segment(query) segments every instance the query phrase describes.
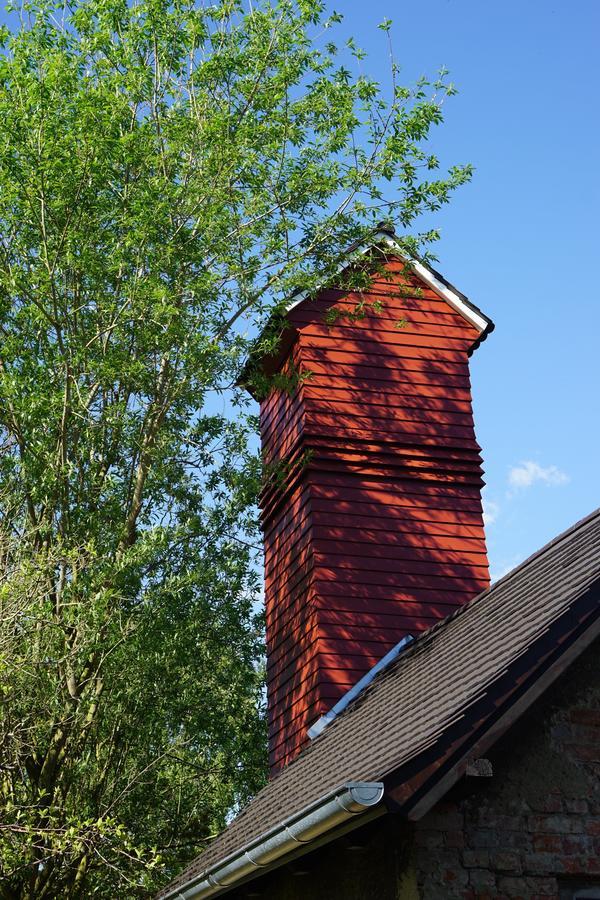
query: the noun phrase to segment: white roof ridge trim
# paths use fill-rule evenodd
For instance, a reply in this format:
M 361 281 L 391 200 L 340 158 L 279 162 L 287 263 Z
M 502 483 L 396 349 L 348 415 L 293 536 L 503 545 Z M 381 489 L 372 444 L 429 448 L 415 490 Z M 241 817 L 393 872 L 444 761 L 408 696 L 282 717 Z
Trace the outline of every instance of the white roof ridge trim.
M 335 274 L 339 274 L 354 260 L 365 254 L 375 246 L 385 245 L 406 263 L 413 271 L 420 278 L 469 322 L 482 334 L 489 326 L 488 320 L 469 305 L 453 290 L 437 278 L 431 270 L 418 260 L 407 256 L 403 253 L 400 243 L 386 231 L 375 231 L 370 241 L 362 243 L 343 260 L 337 268 Z M 316 288 L 302 292 L 286 307 L 287 313 L 320 289 Z

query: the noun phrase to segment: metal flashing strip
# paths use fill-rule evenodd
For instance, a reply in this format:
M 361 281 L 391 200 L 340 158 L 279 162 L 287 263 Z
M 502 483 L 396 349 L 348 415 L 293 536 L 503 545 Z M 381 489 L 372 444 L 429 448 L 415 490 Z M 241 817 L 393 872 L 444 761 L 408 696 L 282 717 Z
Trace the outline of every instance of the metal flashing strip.
M 214 896 L 252 874 L 272 865 L 295 850 L 302 844 L 309 844 L 337 826 L 378 805 L 383 798 L 384 786 L 382 782 L 347 782 L 347 783 L 281 823 L 232 855 L 163 895 L 161 900 L 201 900 Z
M 307 731 L 308 737 L 312 740 L 319 736 L 332 721 L 368 686 L 380 672 L 393 662 L 414 639 L 413 635 L 409 634 L 403 638 L 383 657 L 348 691 L 343 695 L 331 709 L 317 720 Z

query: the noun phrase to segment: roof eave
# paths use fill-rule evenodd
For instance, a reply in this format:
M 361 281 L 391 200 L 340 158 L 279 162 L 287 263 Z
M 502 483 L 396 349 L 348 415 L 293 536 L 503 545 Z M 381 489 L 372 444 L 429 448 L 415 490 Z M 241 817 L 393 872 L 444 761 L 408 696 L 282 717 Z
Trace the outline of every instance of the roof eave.
M 378 806 L 383 798 L 384 786 L 382 782 L 348 782 L 297 813 L 283 820 L 280 824 L 206 870 L 189 878 L 161 895 L 161 900 L 201 900 L 221 894 L 253 876 L 263 874 L 266 869 L 281 865 L 301 846 L 308 852 L 317 840 L 352 819 L 362 819 L 364 814 Z

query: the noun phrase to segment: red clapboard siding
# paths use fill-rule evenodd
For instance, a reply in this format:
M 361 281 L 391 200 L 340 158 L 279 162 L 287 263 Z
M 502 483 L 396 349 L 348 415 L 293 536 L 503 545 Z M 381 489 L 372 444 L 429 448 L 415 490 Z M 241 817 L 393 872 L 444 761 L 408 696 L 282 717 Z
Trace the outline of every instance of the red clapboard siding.
M 306 729 L 406 634 L 425 630 L 479 593 L 489 582 L 480 493 L 482 484 L 481 454 L 474 433 L 468 354 L 480 333 L 453 308 L 394 259 L 386 264 L 391 281 L 378 276 L 366 294 L 328 290 L 299 304 L 288 315 L 295 336 L 280 371 L 292 364 L 306 376 L 292 392 L 273 390 L 261 405 L 260 426 L 265 460 L 287 463 L 284 480 L 274 475 L 265 485 L 261 501 L 265 539 L 265 600 L 267 624 L 267 680 L 270 763 L 273 775 L 294 758 L 307 742 Z M 350 315 L 361 301 L 382 303 L 382 310 L 353 321 Z M 334 304 L 340 314 L 332 325 L 324 317 Z

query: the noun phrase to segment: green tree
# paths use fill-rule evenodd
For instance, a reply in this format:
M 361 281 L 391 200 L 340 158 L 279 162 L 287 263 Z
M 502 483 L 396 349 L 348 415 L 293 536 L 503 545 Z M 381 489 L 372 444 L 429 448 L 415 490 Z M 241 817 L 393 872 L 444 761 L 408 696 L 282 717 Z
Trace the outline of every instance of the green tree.
M 345 247 L 385 215 L 408 227 L 421 212 L 438 208 L 471 173 L 465 166 L 433 178 L 438 161 L 423 148 L 432 126 L 442 121 L 441 99 L 453 90 L 444 80 L 403 88 L 392 65 L 389 100 L 375 82 L 352 74 L 343 61 L 363 54 L 351 43 L 340 55 L 327 37 L 339 16 L 326 20 L 320 0 L 215 0 L 210 4 L 185 0 L 86 0 L 72 4 L 29 0 L 19 11 L 0 57 L 0 842 L 0 898 L 143 897 L 194 855 L 265 777 L 261 700 L 261 624 L 256 615 L 255 502 L 261 467 L 252 447 L 253 422 L 234 386 L 251 335 L 293 290 L 335 270 Z M 411 252 L 436 236 L 431 232 L 406 241 Z

